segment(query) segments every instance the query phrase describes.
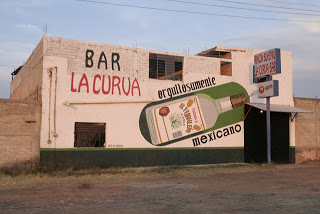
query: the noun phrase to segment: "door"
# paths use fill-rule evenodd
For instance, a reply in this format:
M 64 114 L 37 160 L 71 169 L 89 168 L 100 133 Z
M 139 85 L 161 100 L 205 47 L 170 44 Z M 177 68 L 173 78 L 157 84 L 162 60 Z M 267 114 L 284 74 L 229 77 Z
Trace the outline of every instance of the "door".
M 267 162 L 267 147 L 266 124 L 266 112 L 259 109 L 252 107 L 250 110 L 250 106 L 246 105 L 245 109 L 247 116 L 244 123 L 245 131 L 244 129 L 245 141 L 244 149 L 245 157 L 245 162 L 250 163 L 263 163 Z M 289 113 L 271 112 L 271 158 L 272 162 L 277 163 L 290 163 L 289 154 L 290 150 L 289 143 Z

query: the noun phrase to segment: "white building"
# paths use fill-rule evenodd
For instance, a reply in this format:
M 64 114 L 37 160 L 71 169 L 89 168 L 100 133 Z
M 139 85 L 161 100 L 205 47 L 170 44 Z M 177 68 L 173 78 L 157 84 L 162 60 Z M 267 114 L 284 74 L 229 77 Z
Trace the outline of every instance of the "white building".
M 152 165 L 235 162 L 253 161 L 265 158 L 252 159 L 250 155 L 246 155 L 252 144 L 244 142 L 246 129 L 257 128 L 249 122 L 250 127 L 245 129 L 245 117 L 249 115 L 250 103 L 265 103 L 266 100 L 257 98 L 257 84 L 253 82 L 253 69 L 254 55 L 264 50 L 222 47 L 216 47 L 195 56 L 112 45 L 50 37 L 44 37 L 11 83 L 11 99 L 30 100 L 39 100 L 42 105 L 41 135 L 40 139 L 41 153 L 41 160 L 48 160 L 54 151 L 56 162 L 85 165 L 95 164 L 99 166 L 116 165 Z M 271 98 L 271 105 L 281 105 L 285 123 L 288 132 L 284 138 L 284 148 L 289 148 L 284 161 L 273 157 L 274 161 L 294 162 L 294 158 L 295 136 L 295 126 L 290 117 L 289 112 L 297 112 L 293 107 L 292 80 L 292 52 L 281 51 L 281 73 L 273 76 L 273 80 L 279 80 L 279 96 Z M 253 106 L 258 112 L 261 106 Z M 257 139 L 258 142 L 266 139 Z

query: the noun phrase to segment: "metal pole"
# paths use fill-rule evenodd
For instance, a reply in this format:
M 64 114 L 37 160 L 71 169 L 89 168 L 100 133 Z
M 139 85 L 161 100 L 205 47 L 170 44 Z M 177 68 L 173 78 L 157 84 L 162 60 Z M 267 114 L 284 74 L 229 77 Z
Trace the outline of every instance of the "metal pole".
M 271 164 L 271 132 L 270 115 L 270 97 L 267 97 L 266 100 L 266 118 L 267 122 L 266 120 L 267 130 L 267 160 L 268 164 Z M 267 81 L 269 81 L 269 74 L 266 78 Z

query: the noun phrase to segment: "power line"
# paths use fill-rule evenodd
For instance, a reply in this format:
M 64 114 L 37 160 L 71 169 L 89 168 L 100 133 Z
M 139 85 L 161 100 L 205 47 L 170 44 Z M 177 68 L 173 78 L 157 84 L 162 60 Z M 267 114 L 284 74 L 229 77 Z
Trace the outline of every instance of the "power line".
M 196 14 L 201 15 L 218 16 L 227 17 L 238 18 L 253 19 L 262 20 L 277 21 L 296 22 L 304 22 L 315 23 L 319 23 L 320 21 L 312 20 L 306 20 L 286 19 L 273 18 L 261 17 L 243 16 L 237 15 L 233 15 L 219 14 L 211 13 L 199 12 L 182 10 L 168 9 L 151 7 L 141 6 L 125 4 L 114 3 L 97 1 L 91 0 L 74 0 L 77 1 L 91 3 L 101 4 L 118 6 L 135 8 L 162 11 L 172 12 L 181 13 Z
M 271 0 L 261 0 L 264 1 L 272 2 L 286 4 L 296 5 L 309 6 L 316 7 L 320 7 L 320 5 L 307 4 L 297 3 L 285 1 L 281 1 Z
M 206 6 L 217 7 L 227 8 L 236 9 L 244 10 L 255 11 L 268 12 L 277 13 L 290 14 L 299 15 L 316 16 L 320 16 L 320 14 L 308 14 L 304 13 L 286 12 L 270 10 L 256 9 L 255 9 L 240 7 L 227 6 L 211 4 L 203 3 L 194 2 L 178 0 L 167 0 L 167 1 L 180 3 L 196 5 Z
M 215 1 L 226 2 L 238 4 L 248 5 L 253 6 L 257 6 L 273 8 L 294 10 L 304 11 L 315 12 L 320 12 L 319 10 L 302 9 L 300 8 L 284 7 L 278 6 L 274 6 L 262 4 L 248 3 L 235 1 L 229 0 L 213 0 Z

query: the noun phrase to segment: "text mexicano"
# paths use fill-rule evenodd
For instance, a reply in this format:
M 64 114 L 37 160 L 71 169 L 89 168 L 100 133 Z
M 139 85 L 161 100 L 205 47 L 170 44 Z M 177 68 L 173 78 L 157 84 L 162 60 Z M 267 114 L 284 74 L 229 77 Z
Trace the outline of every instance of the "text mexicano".
M 207 144 L 205 143 L 210 142 L 216 140 L 217 138 L 219 139 L 235 133 L 241 131 L 241 127 L 238 123 L 237 125 L 228 127 L 221 130 L 216 131 L 214 130 L 211 132 L 205 134 L 199 137 L 193 138 L 192 140 L 194 147 L 203 144 Z

